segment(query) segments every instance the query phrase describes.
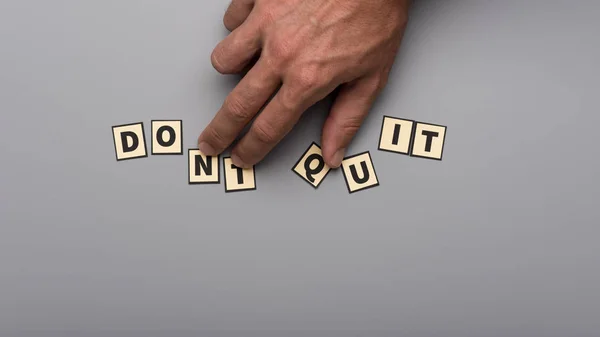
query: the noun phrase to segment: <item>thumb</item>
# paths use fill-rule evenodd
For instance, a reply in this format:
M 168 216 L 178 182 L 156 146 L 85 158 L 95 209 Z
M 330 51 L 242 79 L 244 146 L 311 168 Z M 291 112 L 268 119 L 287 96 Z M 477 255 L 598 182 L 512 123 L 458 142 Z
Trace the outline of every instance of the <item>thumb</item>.
M 223 18 L 223 22 L 226 28 L 231 32 L 238 28 L 248 17 L 253 9 L 254 5 L 254 0 L 232 0 Z
M 370 76 L 372 77 L 361 78 L 341 86 L 338 95 L 335 99 L 329 114 L 324 125 L 322 135 L 323 157 L 328 166 L 335 168 L 339 167 L 345 155 L 346 149 L 362 124 L 382 86 L 379 77 Z

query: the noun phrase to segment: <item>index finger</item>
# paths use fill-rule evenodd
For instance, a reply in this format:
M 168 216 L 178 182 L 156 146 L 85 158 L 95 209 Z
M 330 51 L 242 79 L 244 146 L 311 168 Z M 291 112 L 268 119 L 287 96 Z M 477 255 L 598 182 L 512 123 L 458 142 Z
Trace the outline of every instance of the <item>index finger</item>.
M 207 155 L 217 155 L 224 151 L 235 139 L 245 127 L 254 117 L 272 95 L 275 91 L 281 82 L 280 77 L 268 67 L 266 63 L 259 59 L 257 63 L 255 64 L 226 98 L 222 106 L 213 119 L 204 130 L 198 138 L 198 146 L 201 151 Z

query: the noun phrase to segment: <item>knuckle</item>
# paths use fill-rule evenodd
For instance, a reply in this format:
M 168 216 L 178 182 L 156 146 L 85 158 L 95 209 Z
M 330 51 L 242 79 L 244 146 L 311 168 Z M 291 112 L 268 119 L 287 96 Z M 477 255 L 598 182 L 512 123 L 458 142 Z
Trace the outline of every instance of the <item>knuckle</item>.
M 272 126 L 267 123 L 262 122 L 257 122 L 252 126 L 252 131 L 255 137 L 260 143 L 267 144 L 274 144 L 277 140 L 277 133 Z
M 284 61 L 288 61 L 292 59 L 295 53 L 295 49 L 292 43 L 286 39 L 276 38 L 267 46 L 267 52 L 269 56 L 273 59 Z
M 315 89 L 322 87 L 324 82 L 323 74 L 324 73 L 313 67 L 304 67 L 298 71 L 294 73 L 290 76 L 291 84 L 300 91 L 305 92 L 309 92 Z
M 282 109 L 287 112 L 294 111 L 302 100 L 302 93 L 298 91 L 288 88 L 288 90 L 283 90 L 278 93 L 274 98 Z
M 364 116 L 360 115 L 351 115 L 343 118 L 338 124 L 339 129 L 344 133 L 347 134 L 355 134 L 360 128 L 362 124 Z
M 206 129 L 205 134 L 204 140 L 214 148 L 218 150 L 224 148 L 228 145 L 224 138 L 216 129 L 211 127 Z
M 245 105 L 238 97 L 230 96 L 225 99 L 223 106 L 228 118 L 232 119 L 234 122 L 239 123 L 245 122 L 249 117 L 248 110 Z
M 273 6 L 262 6 L 257 4 L 258 13 L 258 20 L 260 23 L 260 25 L 263 29 L 271 25 L 275 22 L 275 19 L 276 15 L 273 9 Z

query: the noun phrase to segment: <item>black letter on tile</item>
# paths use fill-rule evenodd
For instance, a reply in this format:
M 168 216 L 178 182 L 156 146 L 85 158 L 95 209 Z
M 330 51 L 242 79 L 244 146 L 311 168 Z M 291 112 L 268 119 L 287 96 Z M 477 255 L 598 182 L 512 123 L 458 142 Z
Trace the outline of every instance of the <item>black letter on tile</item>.
M 131 152 L 136 150 L 139 144 L 139 140 L 137 135 L 136 133 L 127 131 L 128 132 L 122 132 L 121 135 L 121 140 L 123 148 L 123 152 Z M 132 145 L 128 147 L 128 144 L 127 137 L 131 137 L 132 141 Z
M 240 184 L 240 185 L 244 183 L 243 176 L 243 169 L 241 168 L 236 167 L 235 165 L 231 164 L 231 168 L 237 170 L 237 174 L 238 184 Z
M 157 134 L 157 141 L 161 146 L 166 147 L 172 146 L 175 142 L 176 138 L 175 130 L 172 127 L 168 126 L 163 126 L 158 129 Z M 169 140 L 165 142 L 163 136 L 163 135 L 166 130 L 169 134 Z
M 431 150 L 432 142 L 433 137 L 438 137 L 439 135 L 439 133 L 430 131 L 422 131 L 422 135 L 426 136 L 427 138 L 425 151 L 428 152 L 432 151 Z
M 394 133 L 392 143 L 394 145 L 398 145 L 399 139 L 400 134 L 401 126 L 400 124 L 396 124 L 394 129 Z
M 212 157 L 208 156 L 207 155 L 207 160 L 205 163 L 204 161 L 202 157 L 203 156 L 197 155 L 195 157 L 195 175 L 200 177 L 202 170 L 209 176 L 212 175 Z
M 311 155 L 305 160 L 304 167 L 306 171 L 306 175 L 308 180 L 313 183 L 315 182 L 313 175 L 317 174 L 322 171 L 325 166 L 324 160 L 323 157 L 316 153 Z M 311 169 L 311 163 L 316 160 L 318 161 L 318 165 L 315 169 Z
M 363 178 L 359 178 L 356 169 L 355 165 L 351 165 L 350 168 L 351 174 L 353 179 L 356 183 L 361 184 L 365 183 L 369 180 L 370 176 L 370 174 L 367 167 L 367 163 L 363 160 L 361 163 L 361 168 L 364 175 Z

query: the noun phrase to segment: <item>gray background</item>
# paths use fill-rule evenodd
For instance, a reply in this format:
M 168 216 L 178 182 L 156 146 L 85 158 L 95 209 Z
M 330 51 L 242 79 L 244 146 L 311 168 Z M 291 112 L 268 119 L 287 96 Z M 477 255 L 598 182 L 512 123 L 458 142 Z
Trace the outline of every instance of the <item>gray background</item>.
M 0 0 L 0 156 L 0 336 L 152 337 L 157 336 L 478 336 L 575 336 L 600 336 L 600 218 L 598 200 L 599 65 L 600 53 L 600 4 L 596 1 L 416 0 L 402 49 L 388 85 L 350 149 L 349 154 L 370 150 L 382 186 L 349 196 L 340 171 L 332 172 L 316 191 L 290 170 L 312 140 L 318 141 L 328 102 L 317 104 L 257 170 L 257 192 L 225 194 L 223 185 L 187 186 L 187 157 L 158 156 L 116 163 L 112 139 L 112 125 L 143 121 L 148 139 L 150 119 L 183 119 L 185 149 L 190 147 L 239 78 L 219 75 L 210 65 L 210 51 L 227 34 L 220 21 L 227 4 L 225 0 L 54 0 Z M 443 162 L 376 151 L 383 114 L 449 126 Z

